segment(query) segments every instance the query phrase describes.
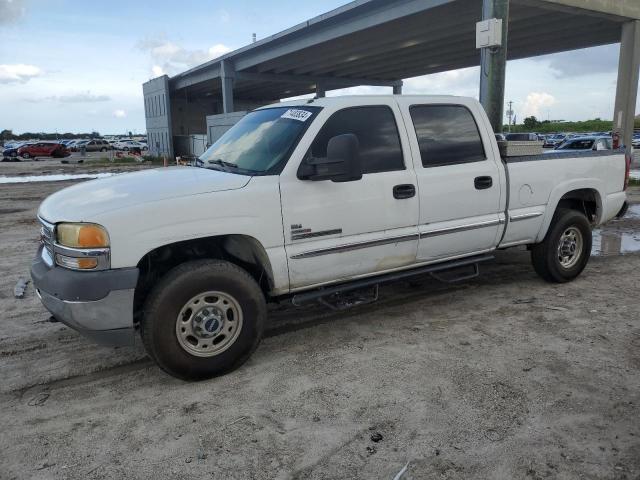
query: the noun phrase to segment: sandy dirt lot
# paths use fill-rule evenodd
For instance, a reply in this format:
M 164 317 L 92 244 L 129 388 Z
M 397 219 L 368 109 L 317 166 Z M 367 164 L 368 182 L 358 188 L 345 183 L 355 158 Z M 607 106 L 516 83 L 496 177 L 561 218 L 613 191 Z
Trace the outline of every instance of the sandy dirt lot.
M 250 361 L 231 375 L 199 383 L 184 383 L 166 375 L 153 365 L 140 347 L 115 349 L 95 346 L 64 325 L 50 323 L 30 284 L 24 299 L 13 299 L 13 287 L 20 277 L 25 277 L 37 245 L 36 209 L 40 201 L 66 183 L 0 185 L 0 309 L 3 313 L 0 334 L 0 475 L 1 479 L 184 478 L 248 479 L 391 479 L 408 463 L 405 479 L 543 479 L 640 479 L 640 255 L 629 253 L 640 239 L 640 204 L 624 220 L 612 222 L 597 240 L 596 249 L 608 255 L 594 257 L 581 277 L 569 285 L 547 285 L 534 274 L 525 250 L 498 253 L 496 261 L 482 267 L 481 277 L 452 287 L 427 278 L 384 287 L 378 303 L 336 313 L 318 307 L 294 309 L 286 305 L 273 305 L 266 338 Z M 640 196 L 636 190 L 630 198 L 638 204 Z

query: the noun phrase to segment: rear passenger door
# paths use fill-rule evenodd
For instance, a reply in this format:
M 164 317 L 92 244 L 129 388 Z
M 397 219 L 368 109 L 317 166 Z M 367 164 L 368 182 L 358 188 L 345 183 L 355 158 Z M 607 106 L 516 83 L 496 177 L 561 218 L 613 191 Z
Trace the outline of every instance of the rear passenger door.
M 416 181 L 405 129 L 397 104 L 390 98 L 380 100 L 378 104 L 343 108 L 327 107 L 320 112 L 294 153 L 281 175 L 280 183 L 285 244 L 291 288 L 295 290 L 304 287 L 353 278 L 409 266 L 415 262 L 417 243 L 418 198 L 415 189 Z M 364 174 L 360 180 L 344 182 L 300 180 L 297 171 L 302 160 L 309 156 L 316 158 L 326 157 L 327 144 L 332 137 L 347 133 L 355 134 L 358 139 Z
M 476 118 L 486 118 L 476 102 L 461 100 L 451 103 L 420 104 L 410 97 L 404 98 L 400 97 L 399 101 L 408 126 L 418 183 L 420 204 L 419 232 L 420 236 L 417 257 L 419 262 L 457 258 L 462 256 L 490 251 L 496 246 L 504 224 L 504 201 L 502 190 L 504 183 L 504 170 L 495 160 L 496 156 L 486 122 L 477 122 Z

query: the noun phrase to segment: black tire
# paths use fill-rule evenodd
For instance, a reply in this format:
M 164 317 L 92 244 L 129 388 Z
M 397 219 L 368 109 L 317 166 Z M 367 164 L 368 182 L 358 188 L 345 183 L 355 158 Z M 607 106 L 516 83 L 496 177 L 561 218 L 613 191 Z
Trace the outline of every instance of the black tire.
M 166 372 L 173 376 L 186 380 L 202 380 L 227 373 L 241 366 L 254 352 L 261 340 L 267 315 L 265 298 L 257 282 L 244 270 L 229 262 L 217 260 L 198 260 L 184 263 L 176 267 L 166 274 L 153 289 L 146 301 L 140 327 L 141 336 L 146 350 L 152 359 Z M 185 349 L 178 340 L 177 325 L 179 315 L 183 309 L 194 297 L 209 291 L 221 292 L 233 298 L 241 308 L 241 325 L 235 339 L 222 351 L 215 356 L 205 357 L 196 356 Z
M 31 155 L 27 152 L 25 152 L 21 154 L 21 156 L 23 159 L 27 159 L 31 158 Z
M 556 212 L 543 242 L 533 246 L 531 250 L 531 258 L 534 269 L 545 281 L 556 283 L 564 283 L 575 279 L 583 270 L 589 261 L 592 245 L 592 238 L 591 225 L 584 214 L 576 210 L 559 208 Z M 560 244 L 564 233 L 573 231 L 577 230 L 581 235 L 582 244 L 578 255 L 566 267 L 560 262 Z
M 100 152 L 106 152 L 107 150 L 107 148 L 104 148 L 104 147 L 100 149 Z

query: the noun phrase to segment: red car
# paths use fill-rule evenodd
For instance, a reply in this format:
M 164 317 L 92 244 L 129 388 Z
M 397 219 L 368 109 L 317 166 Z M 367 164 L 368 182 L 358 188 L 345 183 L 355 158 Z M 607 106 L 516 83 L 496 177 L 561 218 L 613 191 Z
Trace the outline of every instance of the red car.
M 69 156 L 71 154 L 63 144 L 51 142 L 40 142 L 32 144 L 21 146 L 17 152 L 19 156 L 25 159 L 41 157 L 51 157 L 60 158 Z

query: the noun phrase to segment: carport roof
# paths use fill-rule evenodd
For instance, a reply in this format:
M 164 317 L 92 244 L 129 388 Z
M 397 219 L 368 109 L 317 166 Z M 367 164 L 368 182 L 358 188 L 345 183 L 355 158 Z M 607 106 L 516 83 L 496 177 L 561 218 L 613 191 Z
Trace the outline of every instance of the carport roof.
M 235 69 L 234 98 L 259 100 L 274 99 L 314 92 L 318 81 L 327 89 L 360 84 L 387 85 L 400 79 L 479 65 L 480 54 L 475 47 L 475 23 L 481 19 L 482 0 L 357 0 L 348 4 L 172 77 L 170 83 L 172 91 L 187 88 L 190 95 L 219 94 L 221 90 L 221 61 Z M 620 42 L 621 24 L 630 20 L 640 20 L 640 2 L 636 0 L 511 0 L 508 40 L 508 60 Z

